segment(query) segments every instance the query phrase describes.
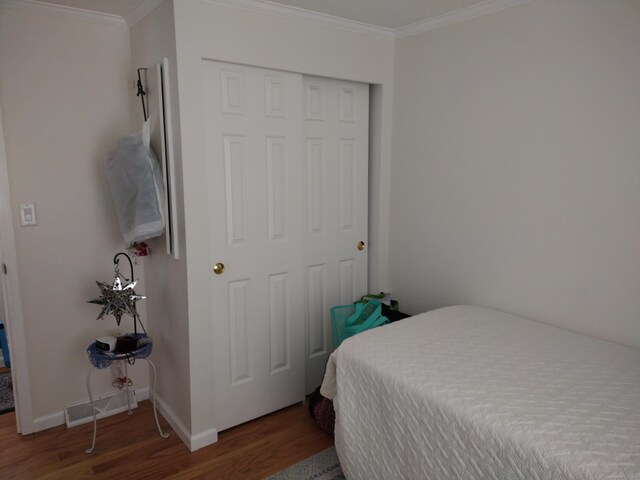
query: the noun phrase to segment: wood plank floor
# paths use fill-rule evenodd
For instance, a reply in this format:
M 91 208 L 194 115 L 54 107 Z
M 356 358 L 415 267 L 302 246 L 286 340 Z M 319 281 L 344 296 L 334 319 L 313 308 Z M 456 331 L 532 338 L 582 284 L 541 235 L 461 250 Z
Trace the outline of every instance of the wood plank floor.
M 68 429 L 62 426 L 27 436 L 18 435 L 15 430 L 15 413 L 0 415 L 0 479 L 137 479 L 221 479 L 258 480 L 285 468 L 332 445 L 334 440 L 319 429 L 309 415 L 306 405 L 298 404 L 220 433 L 217 443 L 191 453 L 164 420 L 160 418 L 163 429 L 171 434 L 167 440 L 159 436 L 155 425 L 151 403 L 144 400 L 130 417 L 124 412 L 98 421 L 97 445 L 94 453 L 87 455 L 83 450 L 91 445 L 92 423 Z

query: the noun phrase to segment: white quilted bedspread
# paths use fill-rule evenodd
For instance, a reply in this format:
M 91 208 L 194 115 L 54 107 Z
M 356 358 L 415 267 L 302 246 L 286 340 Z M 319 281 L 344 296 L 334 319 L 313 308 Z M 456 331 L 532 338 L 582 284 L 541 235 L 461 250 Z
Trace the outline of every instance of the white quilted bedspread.
M 512 315 L 478 307 L 458 306 L 432 311 L 349 338 L 331 355 L 322 389 L 324 396 L 334 397 L 336 412 L 336 446 L 343 470 L 349 480 L 452 479 L 532 479 L 537 480 L 640 479 L 640 350 L 626 347 L 574 333 Z

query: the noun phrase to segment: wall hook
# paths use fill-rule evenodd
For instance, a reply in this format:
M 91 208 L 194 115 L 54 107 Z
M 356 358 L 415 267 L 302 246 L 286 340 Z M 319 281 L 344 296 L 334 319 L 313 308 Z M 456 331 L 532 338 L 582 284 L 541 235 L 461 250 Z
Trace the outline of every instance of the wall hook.
M 146 93 L 143 87 L 141 76 L 141 70 L 146 72 L 147 68 L 138 68 L 137 71 L 138 78 L 137 83 L 137 91 L 136 96 L 141 97 L 141 101 L 143 110 L 143 114 L 145 122 L 148 120 L 147 111 L 145 100 Z

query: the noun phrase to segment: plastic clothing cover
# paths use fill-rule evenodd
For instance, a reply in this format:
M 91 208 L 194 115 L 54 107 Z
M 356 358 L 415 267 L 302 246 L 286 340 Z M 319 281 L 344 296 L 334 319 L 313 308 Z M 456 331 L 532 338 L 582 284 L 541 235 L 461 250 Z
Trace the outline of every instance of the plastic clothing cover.
M 164 203 L 164 194 L 161 167 L 156 157 L 150 147 L 150 121 L 146 121 L 141 132 L 120 139 L 115 147 L 108 155 L 105 161 L 105 168 L 120 228 L 126 245 L 159 236 L 164 232 L 165 221 L 163 209 Z

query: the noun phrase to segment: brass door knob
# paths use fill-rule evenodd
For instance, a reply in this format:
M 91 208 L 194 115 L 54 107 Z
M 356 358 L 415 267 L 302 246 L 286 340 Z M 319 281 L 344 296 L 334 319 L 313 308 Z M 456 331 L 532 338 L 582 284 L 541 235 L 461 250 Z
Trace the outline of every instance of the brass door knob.
M 359 243 L 358 241 L 357 248 L 360 252 L 361 251 L 365 249 L 365 243 L 363 241 L 360 241 Z
M 213 272 L 217 275 L 219 275 L 223 273 L 225 269 L 225 267 L 223 263 L 216 263 L 213 268 Z

